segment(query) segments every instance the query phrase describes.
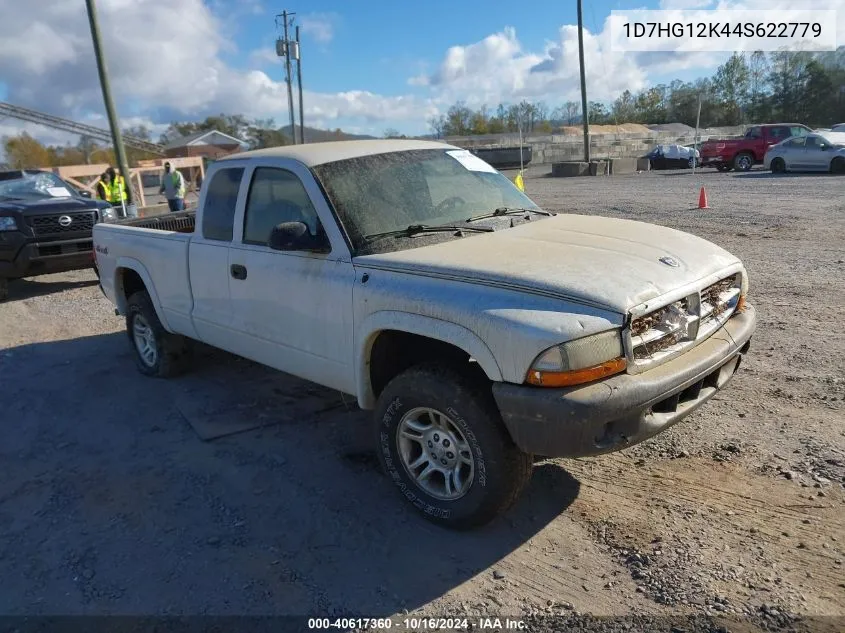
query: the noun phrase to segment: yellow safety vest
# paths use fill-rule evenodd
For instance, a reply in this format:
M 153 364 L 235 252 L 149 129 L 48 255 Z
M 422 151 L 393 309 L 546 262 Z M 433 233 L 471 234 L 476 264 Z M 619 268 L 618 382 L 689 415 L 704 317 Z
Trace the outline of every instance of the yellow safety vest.
M 108 201 L 113 204 L 119 204 L 127 199 L 124 180 L 122 176 L 118 175 L 114 181 L 107 187 L 108 191 Z

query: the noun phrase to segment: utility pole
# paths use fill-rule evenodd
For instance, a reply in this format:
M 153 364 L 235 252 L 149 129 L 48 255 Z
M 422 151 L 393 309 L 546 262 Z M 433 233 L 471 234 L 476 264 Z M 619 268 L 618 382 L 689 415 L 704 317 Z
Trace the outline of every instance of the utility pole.
M 300 142 L 305 145 L 304 122 L 303 92 L 302 87 L 301 58 L 300 29 L 299 25 L 297 25 L 295 30 L 296 44 L 296 50 L 297 72 L 299 96 L 300 131 Z
M 289 22 L 288 18 L 294 16 L 296 13 L 289 13 L 285 10 L 281 14 L 276 16 L 276 18 L 282 17 L 283 21 L 283 29 L 284 39 L 280 46 L 280 42 L 277 42 L 277 55 L 285 55 L 286 77 L 288 98 L 289 116 L 293 143 L 297 144 L 297 138 L 295 126 L 295 117 L 293 104 L 292 83 L 290 55 L 291 49 L 288 31 L 289 26 L 293 20 Z
M 584 56 L 583 35 L 582 0 L 577 0 L 578 37 L 579 51 L 580 74 L 582 105 L 583 132 L 584 140 L 584 159 L 588 164 L 590 161 L 589 117 L 586 87 L 585 64 Z
M 99 77 L 117 160 L 120 172 L 123 177 L 126 187 L 127 203 L 131 205 L 133 201 L 133 193 L 129 171 L 116 112 L 113 104 L 107 70 L 105 63 L 102 47 L 94 0 L 86 0 L 87 9 L 95 56 L 98 68 Z

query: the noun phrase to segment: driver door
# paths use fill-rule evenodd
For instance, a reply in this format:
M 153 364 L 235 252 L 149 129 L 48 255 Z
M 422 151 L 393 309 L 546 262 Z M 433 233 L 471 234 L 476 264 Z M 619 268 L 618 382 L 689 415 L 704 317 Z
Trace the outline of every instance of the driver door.
M 295 161 L 276 159 L 275 163 L 254 166 L 247 176 L 248 190 L 236 222 L 234 239 L 229 251 L 230 291 L 233 309 L 233 329 L 239 338 L 242 355 L 290 374 L 348 393 L 355 393 L 353 350 L 352 294 L 354 273 L 348 248 L 317 184 L 307 169 Z M 328 253 L 301 251 L 280 251 L 269 248 L 271 229 L 282 222 L 304 222 L 313 236 L 324 232 L 332 250 Z

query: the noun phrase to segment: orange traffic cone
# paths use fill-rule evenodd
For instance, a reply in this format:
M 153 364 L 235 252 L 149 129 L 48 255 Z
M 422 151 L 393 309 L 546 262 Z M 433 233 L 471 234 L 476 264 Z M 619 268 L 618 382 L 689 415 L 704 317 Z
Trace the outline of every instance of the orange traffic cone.
M 700 209 L 710 209 L 709 208 L 706 192 L 703 185 L 700 190 L 699 200 L 698 207 Z

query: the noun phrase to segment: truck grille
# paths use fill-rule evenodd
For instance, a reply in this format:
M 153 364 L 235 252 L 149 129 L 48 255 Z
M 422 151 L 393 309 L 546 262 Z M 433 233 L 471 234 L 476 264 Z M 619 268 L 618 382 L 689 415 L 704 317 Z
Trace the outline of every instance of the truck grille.
M 83 212 L 73 212 L 36 216 L 29 218 L 28 222 L 32 228 L 35 236 L 58 235 L 66 233 L 89 232 L 92 230 L 97 218 L 96 211 L 87 211 Z M 66 221 L 69 217 L 70 222 Z
M 710 336 L 734 313 L 740 296 L 742 278 L 740 272 L 716 282 L 695 293 L 633 320 L 630 329 L 631 362 L 640 367 L 655 364 Z

